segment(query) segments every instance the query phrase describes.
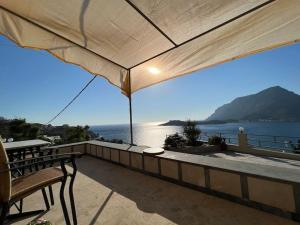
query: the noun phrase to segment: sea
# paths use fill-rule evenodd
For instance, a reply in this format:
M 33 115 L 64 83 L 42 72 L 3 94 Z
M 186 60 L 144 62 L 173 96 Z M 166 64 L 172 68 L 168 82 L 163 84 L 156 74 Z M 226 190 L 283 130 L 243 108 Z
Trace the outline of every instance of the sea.
M 283 149 L 290 150 L 300 139 L 300 122 L 244 122 L 242 123 L 233 123 L 206 125 L 198 125 L 201 131 L 201 136 L 199 137 L 203 140 L 207 140 L 209 136 L 216 135 L 226 138 L 226 143 L 237 144 L 237 135 L 241 127 L 248 136 L 249 144 L 254 146 L 266 148 Z M 177 133 L 182 134 L 182 127 L 178 126 L 159 126 L 164 122 L 154 122 L 150 123 L 141 123 L 133 125 L 133 139 L 135 144 L 139 145 L 143 145 L 151 147 L 162 147 L 167 136 Z M 104 125 L 90 126 L 90 129 L 101 137 L 108 139 L 120 139 L 126 143 L 130 143 L 130 132 L 128 124 L 121 124 L 119 125 Z

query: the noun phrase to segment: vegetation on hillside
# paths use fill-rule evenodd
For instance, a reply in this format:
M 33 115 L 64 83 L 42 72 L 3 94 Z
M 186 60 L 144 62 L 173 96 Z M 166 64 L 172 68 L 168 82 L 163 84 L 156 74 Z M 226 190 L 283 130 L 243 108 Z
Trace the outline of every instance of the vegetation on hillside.
M 45 136 L 60 136 L 61 138 L 60 140 L 56 140 L 54 144 L 62 144 L 75 142 L 79 142 L 89 140 L 97 137 L 97 135 L 90 130 L 89 131 L 89 126 L 72 126 L 66 125 L 58 126 L 46 125 L 34 123 L 27 123 L 25 119 L 11 119 L 11 120 L 0 117 L 0 135 L 3 139 L 7 139 L 12 138 L 16 141 L 21 141 L 25 140 L 38 139 L 36 138 L 43 139 L 49 141 Z
M 31 139 L 35 139 L 40 136 L 40 128 L 38 125 L 34 124 L 26 123 L 26 119 L 17 119 L 9 120 L 2 118 L 0 118 L 0 134 L 2 138 L 12 138 L 17 141 L 27 140 Z
M 66 135 L 65 142 L 70 143 L 76 142 L 80 142 L 88 140 L 92 139 L 91 138 L 89 132 L 89 126 L 83 126 L 85 127 L 79 126 L 75 126 L 77 127 L 68 127 L 68 129 L 66 131 Z

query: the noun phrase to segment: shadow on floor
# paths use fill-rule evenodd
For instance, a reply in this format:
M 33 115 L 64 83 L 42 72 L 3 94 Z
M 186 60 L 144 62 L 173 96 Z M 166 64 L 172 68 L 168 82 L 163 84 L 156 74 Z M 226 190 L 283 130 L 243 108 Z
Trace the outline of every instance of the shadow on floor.
M 87 225 L 92 225 L 96 224 L 97 220 L 103 211 L 108 202 L 112 196 L 114 192 L 112 190 L 109 195 L 107 197 L 103 203 L 100 207 L 96 214 L 94 216 L 90 223 Z
M 256 224 L 297 224 L 291 221 L 263 212 L 234 203 L 177 185 L 127 169 L 123 167 L 98 159 L 86 155 L 84 158 L 78 161 L 78 168 L 79 172 L 100 183 L 111 190 L 111 192 L 103 203 L 100 203 L 100 208 L 94 216 L 89 225 L 94 225 L 114 193 L 118 194 L 134 202 L 139 210 L 148 213 L 157 214 L 177 224 L 185 225 L 200 224 L 228 225 L 241 224 L 245 225 Z

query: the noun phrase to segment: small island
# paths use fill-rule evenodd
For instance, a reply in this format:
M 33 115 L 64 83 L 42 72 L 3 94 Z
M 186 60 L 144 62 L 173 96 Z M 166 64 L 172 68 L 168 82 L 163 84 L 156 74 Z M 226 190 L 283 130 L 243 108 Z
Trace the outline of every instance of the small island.
M 199 120 L 201 121 L 196 121 L 194 122 L 198 125 L 202 125 L 217 124 L 223 124 L 237 122 L 239 121 L 231 120 L 226 121 L 220 120 Z M 165 123 L 159 125 L 161 126 L 182 126 L 186 125 L 186 121 L 176 120 L 171 120 Z

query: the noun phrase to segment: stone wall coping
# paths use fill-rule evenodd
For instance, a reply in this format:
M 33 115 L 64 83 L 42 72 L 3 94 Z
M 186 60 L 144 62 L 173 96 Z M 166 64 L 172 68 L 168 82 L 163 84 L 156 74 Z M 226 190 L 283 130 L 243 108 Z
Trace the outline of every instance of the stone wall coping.
M 165 153 L 157 156 L 158 157 L 166 159 L 174 160 L 182 162 L 189 163 L 196 165 L 209 167 L 239 173 L 255 176 L 261 177 L 265 177 L 282 181 L 290 182 L 295 183 L 300 183 L 300 169 L 285 168 L 274 166 L 257 164 L 237 161 L 230 160 L 226 159 L 209 157 L 207 156 L 195 155 L 184 153 L 168 151 L 165 151 Z
M 45 148 L 50 149 L 62 148 L 76 146 L 85 144 L 89 143 L 89 141 L 85 141 L 83 142 L 79 142 L 67 144 L 57 145 L 49 146 Z
M 128 144 L 121 144 L 106 142 L 96 140 L 92 140 L 90 141 L 86 141 L 73 143 L 60 145 L 50 146 L 46 148 L 51 149 L 52 149 L 69 147 L 86 144 L 91 144 L 109 148 L 114 148 L 120 150 L 128 150 L 132 152 L 142 153 L 145 148 L 149 148 L 146 146 L 132 146 Z

